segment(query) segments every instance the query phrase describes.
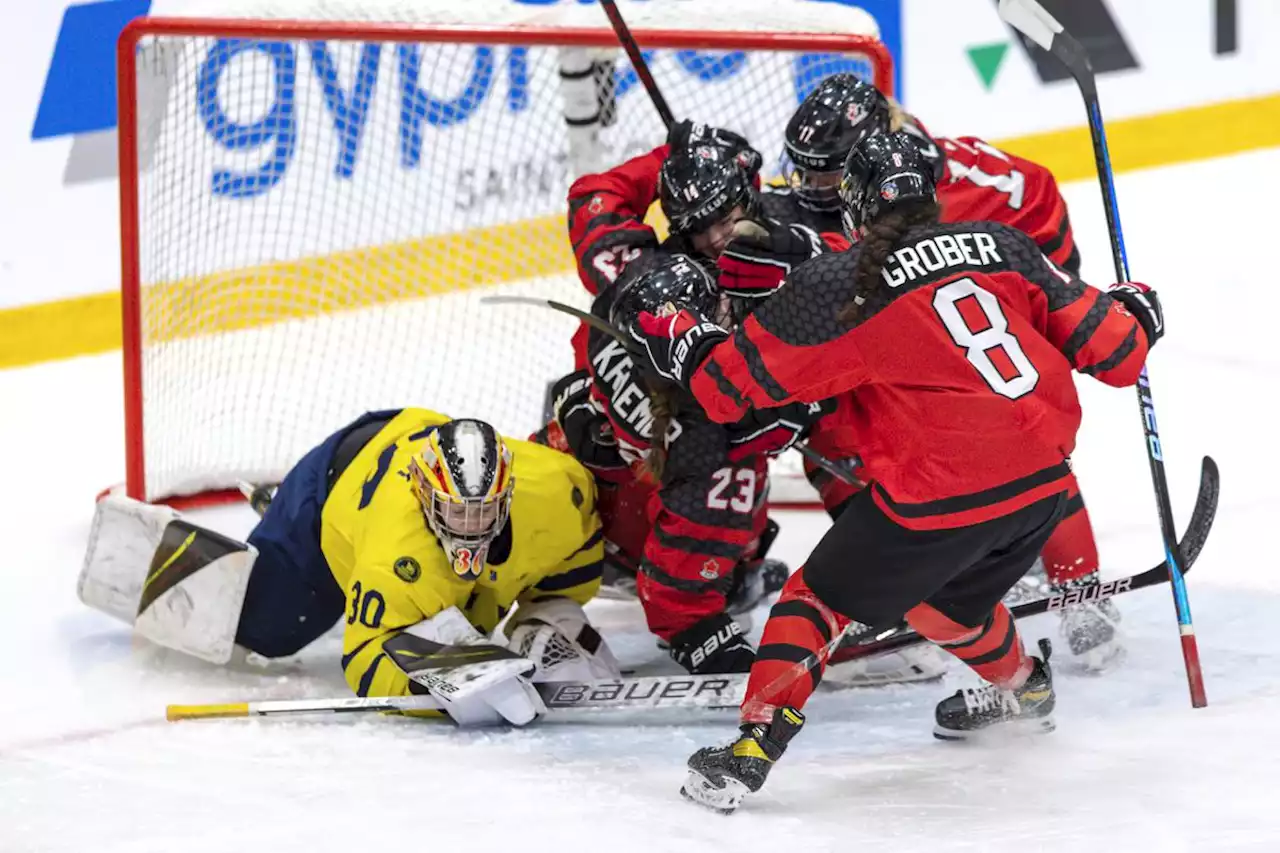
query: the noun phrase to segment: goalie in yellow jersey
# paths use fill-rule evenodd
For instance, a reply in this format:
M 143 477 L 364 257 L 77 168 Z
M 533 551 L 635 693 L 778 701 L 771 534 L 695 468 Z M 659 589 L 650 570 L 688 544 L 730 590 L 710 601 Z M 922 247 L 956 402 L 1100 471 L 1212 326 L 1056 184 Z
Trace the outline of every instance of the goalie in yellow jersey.
M 137 631 L 158 643 L 218 662 L 229 660 L 234 644 L 270 658 L 294 654 L 341 620 L 345 622 L 342 663 L 347 682 L 361 696 L 431 693 L 458 724 L 530 723 L 543 708 L 532 681 L 618 678 L 617 662 L 581 608 L 600 588 L 603 545 L 593 477 L 572 457 L 539 445 L 504 438 L 482 420 L 454 419 L 420 408 L 369 413 L 335 433 L 303 457 L 284 478 L 246 544 L 190 524 L 171 510 L 114 496 L 100 502 L 79 589 L 83 601 L 133 622 Z M 513 608 L 504 645 L 486 638 Z

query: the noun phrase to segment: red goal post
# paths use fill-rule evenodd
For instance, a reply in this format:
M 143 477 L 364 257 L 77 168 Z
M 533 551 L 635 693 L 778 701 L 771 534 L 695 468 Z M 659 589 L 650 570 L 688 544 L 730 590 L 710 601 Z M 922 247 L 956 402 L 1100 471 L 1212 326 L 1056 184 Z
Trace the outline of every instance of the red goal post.
M 121 230 L 127 493 L 142 500 L 205 500 L 233 494 L 236 481 L 275 482 L 308 448 L 364 410 L 414 405 L 488 419 L 507 434 L 522 438 L 539 425 L 546 383 L 571 368 L 568 338 L 574 323 L 551 314 L 477 305 L 477 296 L 497 292 L 551 296 L 583 305 L 589 300 L 573 271 L 564 224 L 567 181 L 662 142 L 662 129 L 608 27 L 520 22 L 492 25 L 210 18 L 140 18 L 127 27 L 118 43 Z M 641 20 L 634 31 L 676 113 L 744 129 L 771 162 L 779 156 L 782 126 L 805 86 L 836 70 L 858 70 L 891 92 L 892 59 L 873 33 L 647 28 Z M 572 111 L 591 110 L 571 81 L 586 79 L 596 93 L 603 78 L 614 88 L 613 101 L 592 123 Z

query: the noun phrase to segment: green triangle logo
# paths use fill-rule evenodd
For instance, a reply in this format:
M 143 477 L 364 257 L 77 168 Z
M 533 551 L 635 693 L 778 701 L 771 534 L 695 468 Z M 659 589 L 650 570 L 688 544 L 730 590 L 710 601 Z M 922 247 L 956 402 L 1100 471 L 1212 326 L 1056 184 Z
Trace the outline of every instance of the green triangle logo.
M 974 46 L 967 49 L 967 53 L 971 63 L 982 81 L 984 88 L 990 91 L 1009 46 L 1008 42 Z

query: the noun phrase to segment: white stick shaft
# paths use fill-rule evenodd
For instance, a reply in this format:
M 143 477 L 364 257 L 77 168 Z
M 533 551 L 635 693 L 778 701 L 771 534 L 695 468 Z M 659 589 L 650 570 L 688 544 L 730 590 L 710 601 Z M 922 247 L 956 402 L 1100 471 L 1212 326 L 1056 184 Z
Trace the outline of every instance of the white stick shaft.
M 1035 0 L 1001 0 L 998 9 L 1000 17 L 1010 25 L 1046 50 L 1050 49 L 1054 36 L 1063 31 L 1062 25 Z
M 438 709 L 441 704 L 432 695 L 389 697 L 350 697 L 334 699 L 288 700 L 274 700 L 248 703 L 250 715 L 263 716 L 301 713 L 336 712 L 410 711 Z
M 697 708 L 736 708 L 740 703 L 747 682 L 744 674 L 722 675 L 680 675 L 639 677 L 583 682 L 548 682 L 535 685 L 549 712 L 590 709 Z M 181 720 L 318 713 L 438 710 L 442 706 L 433 696 L 422 695 L 402 697 L 349 697 L 333 699 L 275 700 L 244 703 L 201 705 L 170 705 L 166 714 L 169 720 Z

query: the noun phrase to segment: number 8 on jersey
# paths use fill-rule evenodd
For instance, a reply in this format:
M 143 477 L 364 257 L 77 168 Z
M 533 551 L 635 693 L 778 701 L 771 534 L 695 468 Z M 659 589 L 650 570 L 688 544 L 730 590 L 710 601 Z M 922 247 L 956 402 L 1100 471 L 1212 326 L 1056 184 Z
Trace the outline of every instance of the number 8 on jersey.
M 1017 399 L 1031 392 L 1038 382 L 1039 374 L 1013 334 L 1008 331 L 1008 322 L 995 295 L 977 285 L 972 279 L 964 277 L 939 288 L 935 293 L 933 306 L 953 341 L 966 350 L 966 357 L 993 391 L 1010 399 Z M 960 306 L 967 304 L 975 305 L 985 319 L 985 328 L 973 329 Z M 1001 354 L 993 358 L 993 351 Z

